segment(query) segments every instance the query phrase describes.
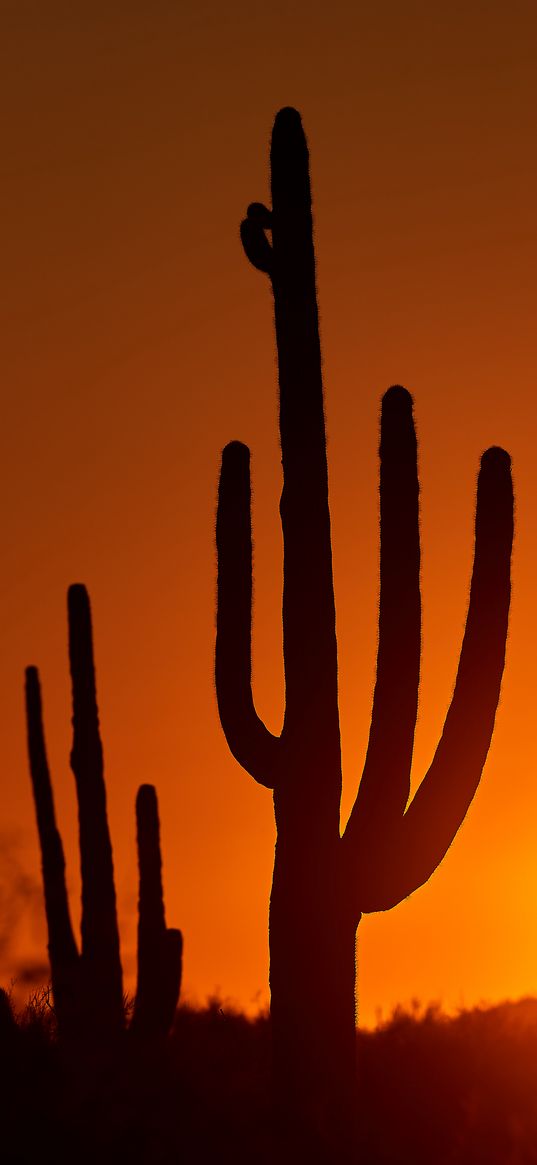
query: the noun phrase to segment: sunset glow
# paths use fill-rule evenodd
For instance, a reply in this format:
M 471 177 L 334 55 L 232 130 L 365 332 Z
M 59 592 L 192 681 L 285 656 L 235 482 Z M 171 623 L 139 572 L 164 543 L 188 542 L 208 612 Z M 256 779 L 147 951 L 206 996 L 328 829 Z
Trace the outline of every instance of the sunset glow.
M 0 981 L 44 973 L 46 938 L 24 725 L 23 677 L 27 664 L 39 666 L 50 764 L 74 907 L 80 893 L 74 784 L 69 768 L 70 716 L 66 596 L 69 583 L 84 582 L 92 599 L 97 681 L 126 982 L 134 984 L 136 915 L 135 794 L 140 783 L 155 783 L 159 794 L 167 920 L 184 933 L 184 995 L 200 1001 L 217 991 L 250 1012 L 268 1004 L 267 916 L 275 837 L 271 794 L 250 780 L 229 753 L 219 722 L 214 687 L 216 489 L 221 450 L 232 439 L 252 449 L 254 565 L 254 684 L 257 709 L 273 732 L 281 729 L 283 706 L 281 607 L 282 562 L 276 368 L 270 291 L 243 258 L 238 227 L 249 201 L 267 199 L 267 149 L 274 113 L 284 103 L 300 108 L 310 148 L 328 448 L 344 776 L 343 823 L 351 809 L 366 750 L 375 670 L 378 593 L 378 427 L 381 395 L 391 383 L 405 384 L 414 397 L 421 490 L 423 650 L 413 789 L 430 765 L 451 696 L 468 603 L 477 473 L 482 450 L 499 443 L 512 455 L 516 510 L 512 608 L 505 675 L 491 751 L 475 801 L 444 862 L 424 888 L 390 912 L 363 918 L 358 939 L 358 1019 L 367 1027 L 399 1002 L 439 1000 L 447 1008 L 537 993 L 537 806 L 534 695 L 537 470 L 535 463 L 536 77 L 537 9 L 520 3 L 507 27 L 503 5 L 433 8 L 416 1 L 360 9 L 346 4 L 277 6 L 270 26 L 260 5 L 156 2 L 81 9 L 30 0 L 7 8 L 2 71 L 9 110 L 3 149 L 3 422 L 0 434 L 3 582 L 0 606 L 4 769 L 0 890 L 7 922 L 0 934 Z

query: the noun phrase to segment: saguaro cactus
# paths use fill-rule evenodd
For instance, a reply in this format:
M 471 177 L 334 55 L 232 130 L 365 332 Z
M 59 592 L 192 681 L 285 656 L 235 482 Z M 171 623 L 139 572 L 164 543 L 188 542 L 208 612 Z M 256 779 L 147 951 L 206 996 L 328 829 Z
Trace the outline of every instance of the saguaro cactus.
M 63 846 L 57 826 L 44 736 L 39 677 L 35 666 L 26 670 L 26 701 L 29 757 L 41 853 L 53 993 L 60 1035 L 67 1039 L 90 1038 L 97 1042 L 115 1040 L 125 1027 L 122 979 L 111 844 L 107 818 L 102 746 L 100 741 L 89 598 L 83 585 L 73 585 L 68 591 L 69 648 L 73 707 L 73 745 L 70 762 L 75 776 L 78 807 L 82 890 L 81 948 L 79 953 L 73 931 L 66 888 Z M 138 985 L 132 1028 L 145 1036 L 165 1035 L 171 1025 L 180 990 L 182 938 L 179 931 L 166 928 L 162 890 L 157 795 L 151 786 L 143 785 L 136 800 L 139 872 Z
M 223 451 L 217 520 L 218 586 L 216 685 L 221 724 L 234 757 L 260 783 L 273 790 L 277 833 L 269 928 L 275 1098 L 281 1118 L 324 1126 L 330 1138 L 349 1125 L 352 1112 L 355 1064 L 355 939 L 361 913 L 389 909 L 427 880 L 446 853 L 475 793 L 490 744 L 504 663 L 510 591 L 513 503 L 509 456 L 497 447 L 484 452 L 478 479 L 474 560 L 469 607 L 454 693 L 432 765 L 407 809 L 417 703 L 420 655 L 418 478 L 411 396 L 401 387 L 391 388 L 383 398 L 380 441 L 381 575 L 377 671 L 371 727 L 364 770 L 348 825 L 340 836 L 341 763 L 337 687 L 337 659 L 326 452 L 307 145 L 297 111 L 285 108 L 276 116 L 271 147 L 272 210 L 254 202 L 240 230 L 250 262 L 270 276 L 274 298 L 279 377 L 283 490 L 280 504 L 284 549 L 283 620 L 286 713 L 280 738 L 270 734 L 256 713 L 251 684 L 252 545 L 251 540 L 249 449 L 235 441 Z

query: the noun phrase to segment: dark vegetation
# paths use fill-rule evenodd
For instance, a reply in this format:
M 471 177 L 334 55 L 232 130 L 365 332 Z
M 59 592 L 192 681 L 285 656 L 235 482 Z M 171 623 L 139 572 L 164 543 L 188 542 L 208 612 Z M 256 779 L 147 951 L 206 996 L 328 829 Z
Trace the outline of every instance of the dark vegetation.
M 92 1069 L 75 1072 L 63 1053 L 48 992 L 38 993 L 15 1022 L 4 994 L 0 1000 L 3 1051 L 0 1070 L 1 1165 L 64 1165 L 97 1163 L 135 1165 L 212 1165 L 217 1162 L 263 1165 L 306 1161 L 302 1156 L 286 1155 L 270 1133 L 270 1033 L 268 1017 L 249 1020 L 214 999 L 203 1011 L 180 1006 L 169 1042 L 150 1054 L 133 1053 L 112 1071 L 108 1059 L 97 1059 Z M 374 1032 L 358 1031 L 357 1149 L 351 1159 L 359 1165 L 534 1165 L 537 1161 L 537 999 L 463 1012 L 449 1019 L 436 1009 L 397 1012 Z

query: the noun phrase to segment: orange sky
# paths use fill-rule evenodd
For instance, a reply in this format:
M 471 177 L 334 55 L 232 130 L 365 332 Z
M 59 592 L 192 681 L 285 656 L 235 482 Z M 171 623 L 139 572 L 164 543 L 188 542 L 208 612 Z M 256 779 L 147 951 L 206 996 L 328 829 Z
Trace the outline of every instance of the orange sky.
M 40 871 L 23 733 L 23 668 L 33 662 L 41 668 L 49 752 L 74 904 L 78 898 L 74 784 L 68 765 L 70 713 L 66 639 L 66 588 L 73 580 L 87 583 L 93 604 L 99 694 L 126 975 L 133 971 L 136 891 L 134 796 L 139 782 L 155 781 L 160 795 L 168 921 L 185 931 L 185 991 L 202 999 L 216 987 L 245 1006 L 267 999 L 267 911 L 274 838 L 271 798 L 231 759 L 219 725 L 213 683 L 215 573 L 214 520 L 220 450 L 235 437 L 252 446 L 255 551 L 254 674 L 258 708 L 274 730 L 282 716 L 280 479 L 272 309 L 267 281 L 243 257 L 237 231 L 248 201 L 267 199 L 269 136 L 274 112 L 285 103 L 301 109 L 311 150 L 330 471 L 346 812 L 350 810 L 365 751 L 374 679 L 378 569 L 377 430 L 380 394 L 395 381 L 415 394 L 422 493 L 424 648 L 414 779 L 419 782 L 432 757 L 454 682 L 468 593 L 477 466 L 483 448 L 497 442 L 512 453 L 517 509 L 512 615 L 504 688 L 489 762 L 467 820 L 442 866 L 425 887 L 389 914 L 366 918 L 359 927 L 359 1017 L 368 1024 L 398 1001 L 439 999 L 449 1007 L 537 991 L 537 804 L 534 692 L 537 471 L 535 452 L 537 9 L 533 3 L 318 3 L 312 0 L 220 4 L 218 0 L 2 1 L 1 16 L 2 421 L 0 439 L 2 574 L 0 688 L 3 742 L 0 908 L 17 864 L 29 877 L 28 899 L 6 948 L 0 924 L 1 981 L 25 960 L 43 960 L 45 937 L 40 898 L 29 892 Z

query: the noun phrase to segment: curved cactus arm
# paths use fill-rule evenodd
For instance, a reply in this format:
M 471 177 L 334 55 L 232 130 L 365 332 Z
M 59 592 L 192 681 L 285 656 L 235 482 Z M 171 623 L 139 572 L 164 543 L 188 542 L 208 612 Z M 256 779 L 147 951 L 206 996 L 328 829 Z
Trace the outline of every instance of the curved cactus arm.
M 254 267 L 270 275 L 273 269 L 272 256 L 272 247 L 264 232 L 272 229 L 272 219 L 271 212 L 262 203 L 251 203 L 247 210 L 247 218 L 241 223 L 240 232 L 242 244 L 247 257 Z
M 62 1008 L 65 993 L 73 989 L 70 977 L 80 961 L 71 921 L 65 875 L 65 861 L 62 840 L 56 822 L 53 794 L 45 744 L 39 676 L 37 668 L 28 667 L 25 674 L 25 692 L 28 752 L 41 855 L 46 918 L 48 931 L 48 943 L 54 1000 L 60 1026 L 62 1022 Z
M 239 442 L 232 442 L 223 450 L 216 527 L 218 560 L 216 653 L 215 658 L 215 679 L 219 713 L 226 740 L 235 759 L 261 784 L 269 788 L 273 787 L 280 741 L 268 731 L 255 710 L 251 680 L 252 562 L 252 545 L 250 499 L 249 449 Z
M 395 385 L 384 396 L 382 405 L 380 453 L 380 592 L 377 667 L 370 733 L 365 765 L 356 800 L 344 835 L 348 844 L 361 847 L 370 832 L 401 819 L 410 793 L 410 776 L 418 701 L 421 626 L 419 513 L 419 491 L 417 467 L 417 447 L 410 393 Z
M 510 562 L 513 534 L 513 494 L 509 456 L 500 448 L 491 448 L 483 454 L 478 481 L 475 532 L 475 552 L 468 613 L 454 692 L 440 741 L 428 773 L 416 793 L 401 823 L 383 838 L 378 835 L 371 839 L 373 844 L 362 856 L 358 878 L 360 908 L 366 912 L 389 909 L 427 881 L 444 856 L 461 824 L 477 788 L 491 741 L 504 666 L 510 598 Z
M 84 586 L 75 583 L 68 591 L 69 647 L 73 708 L 73 744 L 71 754 L 71 765 L 75 778 L 78 806 L 82 893 L 82 911 L 81 926 L 83 962 L 91 991 L 95 1014 L 99 1016 L 99 1024 L 109 1035 L 124 1026 L 123 992 L 111 843 L 107 818 L 102 749 L 96 695 L 90 606 L 88 594 Z
M 181 978 L 182 937 L 180 931 L 166 929 L 162 876 L 162 866 L 157 795 L 153 785 L 142 785 L 138 791 L 136 802 L 137 840 L 139 871 L 138 962 L 137 990 L 131 1029 L 137 1033 L 152 1037 L 166 1036 L 171 1026 L 178 1002 Z

